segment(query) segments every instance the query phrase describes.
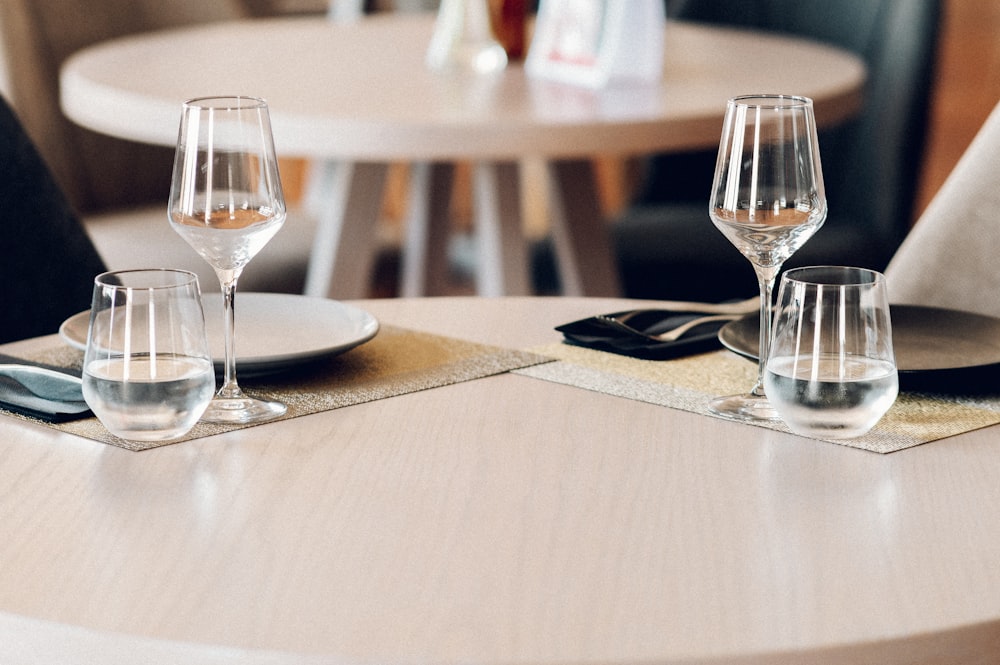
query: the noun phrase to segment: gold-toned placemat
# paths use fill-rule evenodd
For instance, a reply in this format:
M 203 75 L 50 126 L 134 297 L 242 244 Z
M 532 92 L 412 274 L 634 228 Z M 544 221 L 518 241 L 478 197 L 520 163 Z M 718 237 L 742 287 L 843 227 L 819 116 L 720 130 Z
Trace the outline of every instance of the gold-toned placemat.
M 491 346 L 385 325 L 373 340 L 346 353 L 334 357 L 318 359 L 293 371 L 260 378 L 240 378 L 240 385 L 249 395 L 281 401 L 289 407 L 282 420 L 503 373 L 550 360 L 535 353 Z M 144 450 L 251 426 L 199 423 L 184 437 L 165 442 L 136 442 L 123 440 L 110 434 L 96 418 L 90 418 L 58 424 L 44 423 L 49 427 L 134 451 Z M 57 342 L 54 346 L 25 359 L 57 366 L 80 368 L 83 353 Z M 13 417 L 26 417 L 2 412 Z
M 716 396 L 747 392 L 756 380 L 756 365 L 728 351 L 718 351 L 666 361 L 641 360 L 562 343 L 556 343 L 531 350 L 557 361 L 516 370 L 515 373 L 604 393 L 715 417 L 708 409 L 708 402 Z M 1000 397 L 978 398 L 909 393 L 901 393 L 893 407 L 868 434 L 854 439 L 826 441 L 879 453 L 889 453 L 987 426 L 1000 423 Z M 761 424 L 774 430 L 789 431 L 782 422 Z

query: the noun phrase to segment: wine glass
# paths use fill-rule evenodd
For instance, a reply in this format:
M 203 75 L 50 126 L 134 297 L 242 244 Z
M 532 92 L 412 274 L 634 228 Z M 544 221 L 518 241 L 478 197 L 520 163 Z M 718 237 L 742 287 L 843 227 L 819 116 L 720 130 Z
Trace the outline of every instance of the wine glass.
M 272 419 L 286 413 L 285 404 L 252 398 L 244 394 L 238 385 L 236 375 L 234 302 L 238 278 L 246 265 L 267 243 L 284 224 L 286 211 L 273 142 L 267 105 L 263 100 L 251 97 L 234 96 L 192 99 L 184 104 L 175 156 L 168 208 L 170 224 L 214 269 L 220 281 L 224 304 L 225 360 L 223 383 L 202 418 L 206 422 L 249 423 Z
M 714 414 L 748 422 L 775 420 L 779 416 L 766 399 L 763 382 L 770 341 L 773 287 L 782 264 L 817 231 L 826 218 L 827 208 L 812 101 L 805 97 L 781 95 L 753 95 L 733 98 L 728 102 L 709 205 L 710 217 L 715 225 L 753 265 L 758 279 L 760 295 L 760 344 L 757 382 L 749 393 L 717 398 L 709 404 Z

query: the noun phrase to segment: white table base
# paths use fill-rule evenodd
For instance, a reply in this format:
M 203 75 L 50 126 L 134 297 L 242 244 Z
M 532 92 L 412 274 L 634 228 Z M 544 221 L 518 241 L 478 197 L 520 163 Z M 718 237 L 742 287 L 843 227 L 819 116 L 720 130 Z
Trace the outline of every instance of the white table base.
M 381 163 L 349 163 L 321 162 L 310 184 L 309 200 L 313 202 L 319 222 L 306 282 L 306 295 L 346 299 L 366 297 L 376 253 L 375 233 L 380 215 L 388 165 Z M 553 214 L 551 223 L 560 280 L 565 295 L 614 296 L 620 293 L 617 271 L 603 218 L 592 164 L 587 160 L 558 160 L 550 163 L 547 172 L 550 179 Z M 530 257 L 522 229 L 521 170 L 518 161 L 475 162 L 473 173 L 474 220 L 477 245 L 477 294 L 490 297 L 531 294 Z M 447 292 L 450 209 L 455 165 L 446 161 L 412 164 L 400 291 L 403 296 L 443 295 Z

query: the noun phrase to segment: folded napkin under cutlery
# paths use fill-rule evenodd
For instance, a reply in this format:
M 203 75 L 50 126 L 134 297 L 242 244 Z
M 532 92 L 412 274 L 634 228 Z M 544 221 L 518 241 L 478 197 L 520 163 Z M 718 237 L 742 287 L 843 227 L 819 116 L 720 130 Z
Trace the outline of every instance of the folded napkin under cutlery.
M 555 329 L 563 334 L 567 342 L 594 349 L 642 359 L 663 360 L 709 351 L 722 347 L 718 335 L 720 328 L 728 322 L 739 318 L 756 308 L 757 298 L 742 302 L 714 304 L 676 303 L 680 310 L 653 308 L 632 310 L 594 316 L 559 326 Z
M 6 355 L 0 354 L 0 405 L 3 409 L 49 422 L 61 422 L 90 416 L 90 410 L 83 398 L 81 378 L 70 370 L 40 364 Z

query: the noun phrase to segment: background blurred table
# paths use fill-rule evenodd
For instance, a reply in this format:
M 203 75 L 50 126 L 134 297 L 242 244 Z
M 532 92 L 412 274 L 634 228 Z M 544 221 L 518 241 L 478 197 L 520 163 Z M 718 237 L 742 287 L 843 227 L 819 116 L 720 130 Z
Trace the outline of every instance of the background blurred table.
M 597 91 L 529 79 L 517 64 L 495 78 L 436 74 L 425 67 L 424 58 L 432 30 L 432 15 L 388 14 L 341 25 L 321 18 L 240 21 L 140 35 L 92 47 L 69 59 L 62 71 L 62 106 L 71 119 L 91 129 L 136 141 L 174 145 L 182 101 L 195 96 L 238 93 L 265 97 L 270 104 L 278 154 L 337 162 L 321 179 L 327 197 L 305 288 L 310 294 L 352 298 L 364 295 L 371 269 L 376 225 L 388 161 L 417 162 L 404 261 L 404 295 L 433 292 L 444 271 L 452 166 L 457 159 L 476 162 L 474 198 L 479 249 L 479 293 L 486 295 L 529 293 L 527 250 L 522 236 L 518 160 L 536 155 L 549 161 L 554 186 L 552 231 L 564 291 L 569 294 L 616 295 L 618 277 L 603 223 L 590 158 L 609 154 L 630 155 L 717 145 L 726 99 L 745 92 L 791 92 L 815 98 L 818 121 L 825 126 L 848 117 L 859 107 L 865 67 L 855 56 L 823 46 L 784 37 L 673 23 L 667 27 L 664 80 L 660 86 L 614 86 Z
M 1000 439 L 996 426 L 884 456 L 516 375 L 504 374 L 134 453 L 0 415 L 0 661 L 7 663 L 285 664 L 290 663 L 583 663 L 889 664 L 992 662 L 1000 648 Z M 472 298 L 386 299 L 359 303 L 384 323 L 521 349 L 557 341 L 553 326 L 584 316 L 636 306 L 636 301 L 565 298 Z M 31 341 L 3 347 L 14 353 L 40 345 Z

